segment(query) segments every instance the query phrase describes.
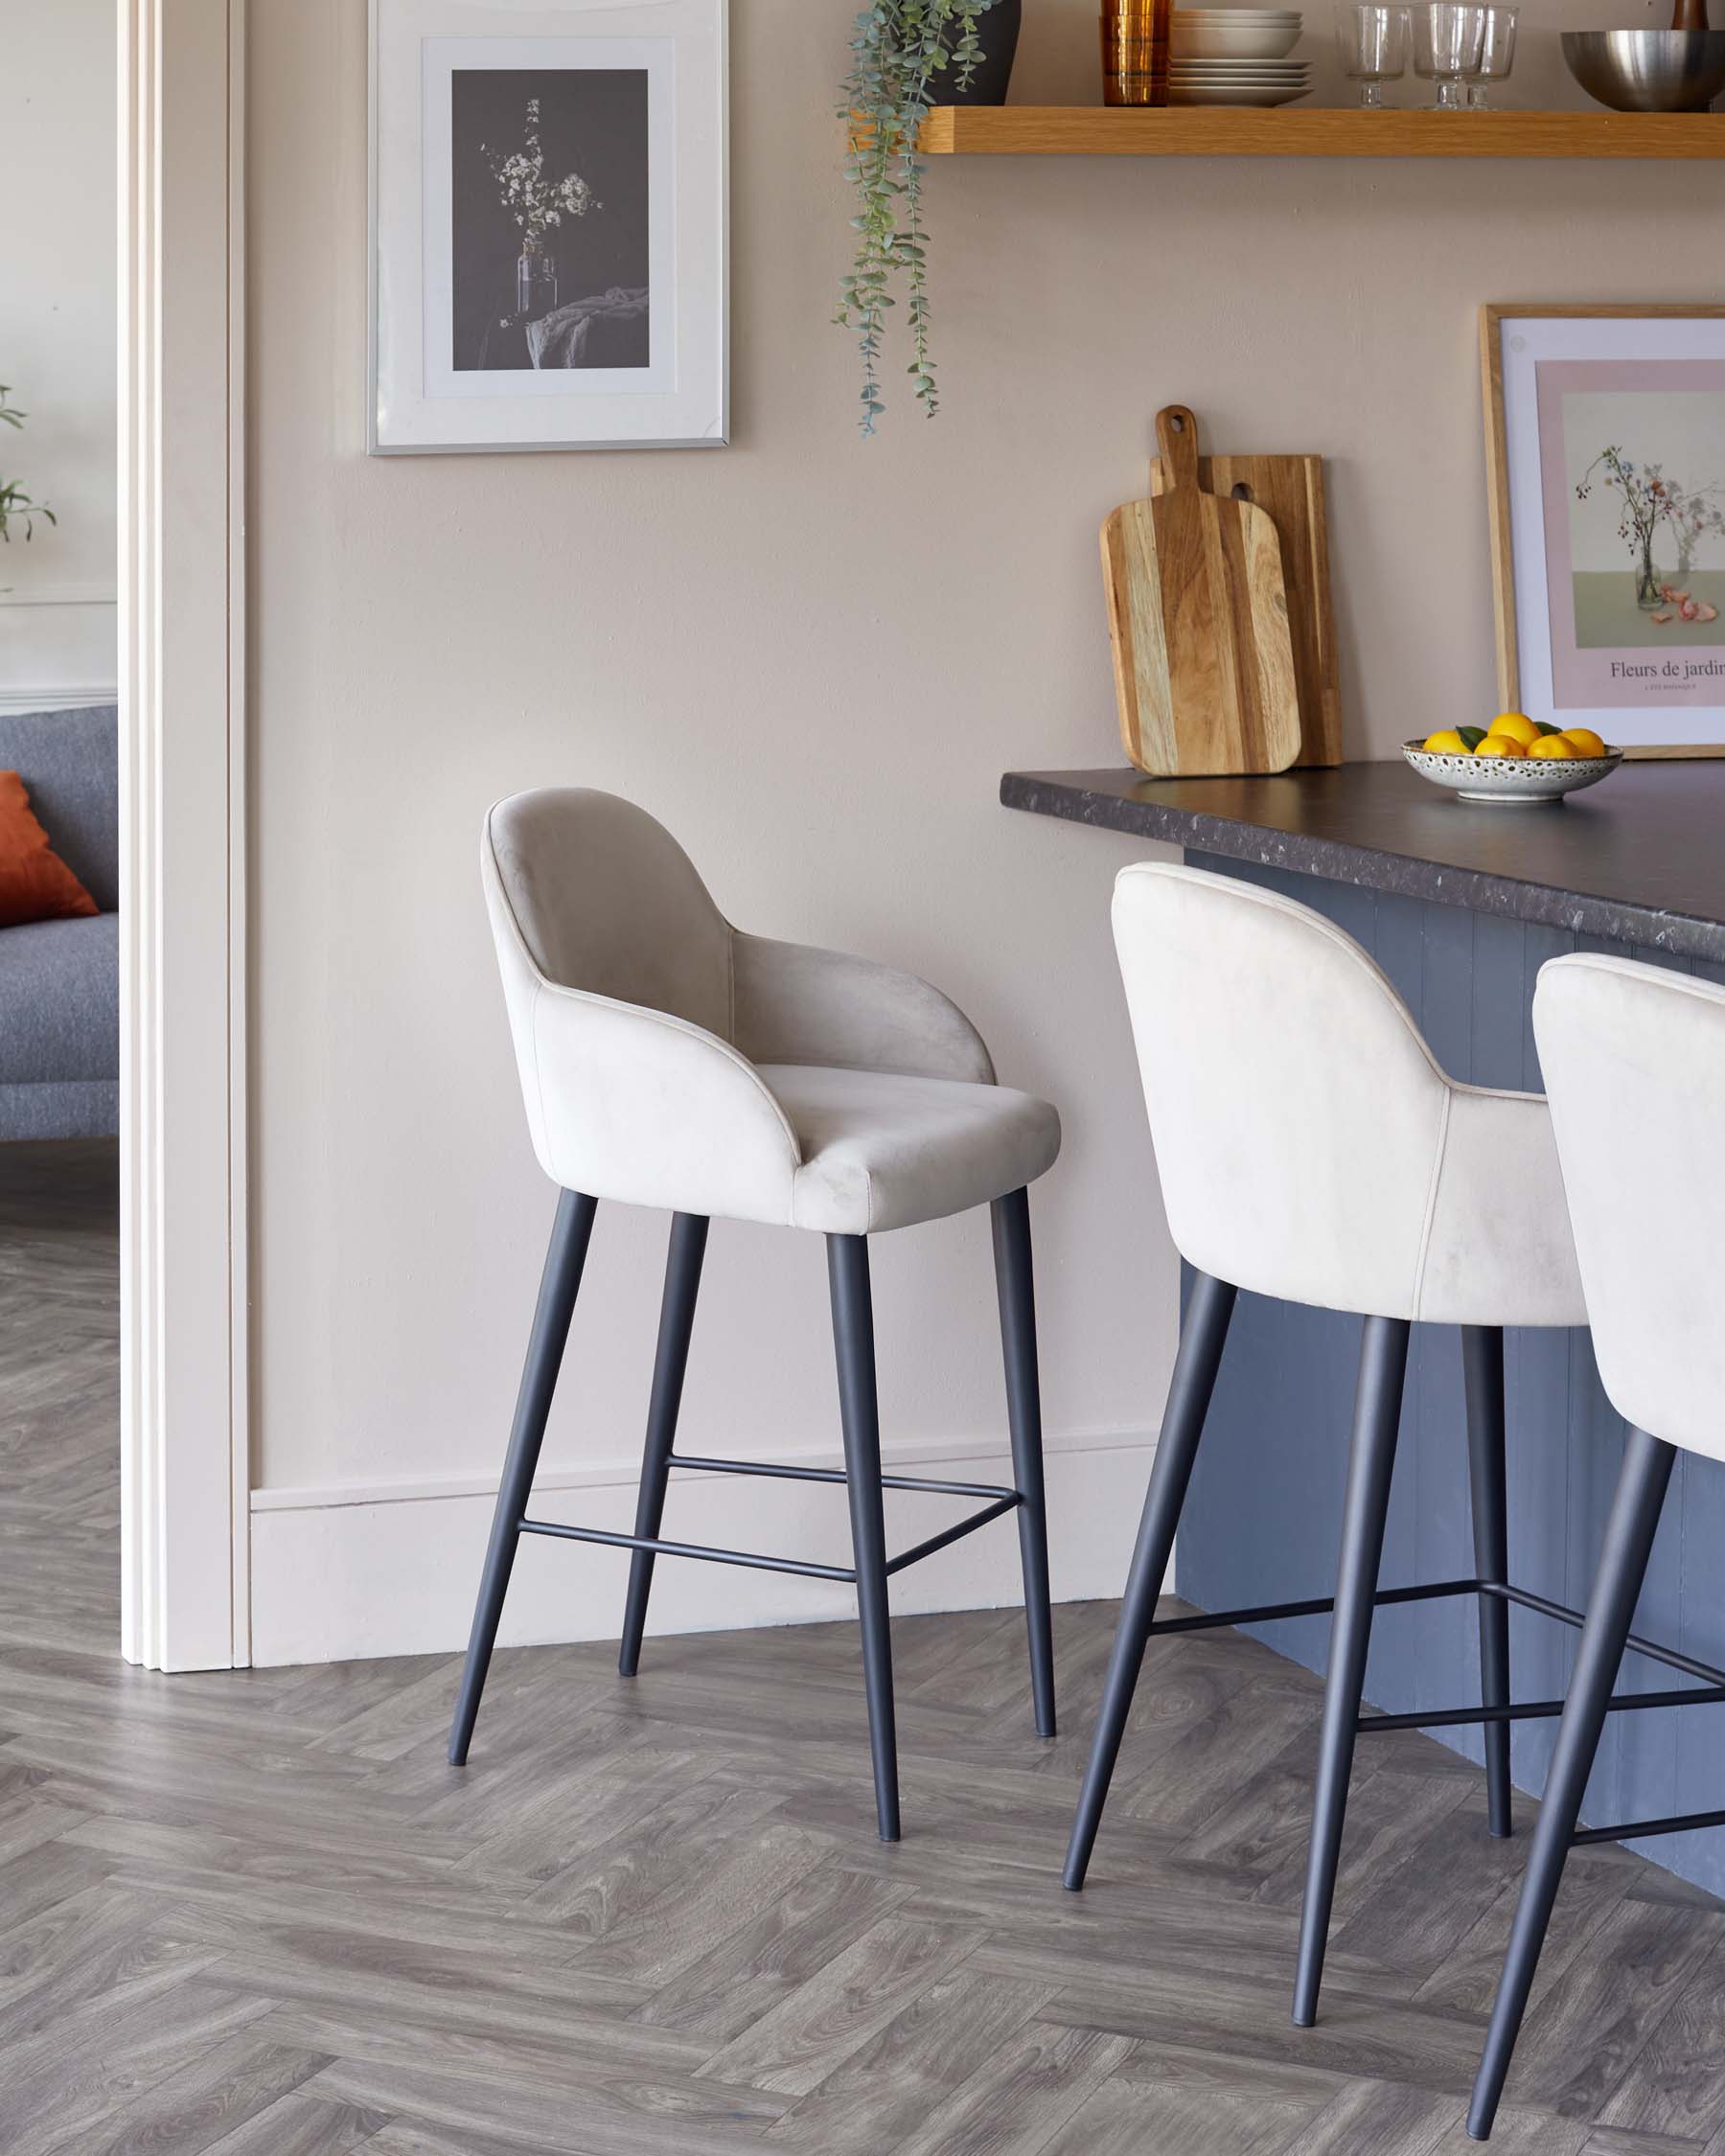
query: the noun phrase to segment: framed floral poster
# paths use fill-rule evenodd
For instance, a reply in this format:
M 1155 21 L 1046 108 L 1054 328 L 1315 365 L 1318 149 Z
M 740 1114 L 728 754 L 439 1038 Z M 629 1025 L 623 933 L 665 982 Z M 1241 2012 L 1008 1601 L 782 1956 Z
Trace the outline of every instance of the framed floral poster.
M 560 6 L 520 6 L 517 0 L 371 0 L 371 447 L 375 452 L 724 446 L 727 432 L 726 0 L 563 0 Z
M 1482 315 L 1500 692 L 1505 706 L 1563 726 L 1586 725 L 1634 754 L 1725 755 L 1725 306 L 1487 306 Z

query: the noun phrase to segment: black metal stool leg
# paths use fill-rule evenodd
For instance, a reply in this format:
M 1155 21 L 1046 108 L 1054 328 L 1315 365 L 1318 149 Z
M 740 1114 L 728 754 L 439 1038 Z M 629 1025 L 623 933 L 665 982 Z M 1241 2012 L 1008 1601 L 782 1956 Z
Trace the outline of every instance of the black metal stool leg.
M 672 1224 L 634 1528 L 636 1536 L 657 1538 L 659 1534 L 709 1223 L 704 1216 L 677 1213 Z M 632 1557 L 618 1663 L 619 1674 L 629 1679 L 637 1672 L 655 1565 L 655 1552 L 635 1549 Z
M 1475 2141 L 1488 2138 L 1524 2014 L 1645 1571 L 1675 1456 L 1672 1446 L 1631 1428 L 1545 1790 L 1502 1975 L 1471 2102 L 1467 2130 Z
M 1476 1575 L 1482 1580 L 1504 1585 L 1508 1578 L 1507 1546 L 1504 1335 L 1499 1327 L 1466 1326 L 1461 1328 Z M 1506 1707 L 1510 1703 L 1508 1603 L 1500 1595 L 1478 1596 L 1483 1707 Z M 1484 1725 L 1489 1833 L 1502 1839 L 1511 1834 L 1510 1725 L 1500 1722 Z
M 560 1195 L 519 1389 L 511 1437 L 484 1565 L 448 1751 L 450 1764 L 465 1765 L 514 1563 L 519 1526 L 529 1496 L 590 1239 L 597 1201 L 567 1189 Z
M 1296 2026 L 1310 2027 L 1316 2018 L 1368 1647 L 1396 1444 L 1411 1328 L 1408 1321 L 1373 1317 L 1365 1319 L 1327 1674 L 1293 2014 Z
M 1041 1408 L 1028 1194 L 1021 1188 L 992 1203 L 991 1215 L 1015 1485 L 1023 1498 L 1018 1516 L 1035 1722 L 1040 1737 L 1055 1737 L 1056 1718 Z
M 1104 1688 L 1100 1715 L 1070 1835 L 1064 1873 L 1065 1886 L 1074 1892 L 1082 1888 L 1118 1753 L 1221 1359 L 1237 1291 L 1231 1285 L 1199 1272 L 1186 1313 Z
M 882 1841 L 896 1842 L 900 1837 L 895 1723 L 871 1291 L 866 1236 L 828 1235 L 829 1275 L 845 1461 L 879 1830 Z

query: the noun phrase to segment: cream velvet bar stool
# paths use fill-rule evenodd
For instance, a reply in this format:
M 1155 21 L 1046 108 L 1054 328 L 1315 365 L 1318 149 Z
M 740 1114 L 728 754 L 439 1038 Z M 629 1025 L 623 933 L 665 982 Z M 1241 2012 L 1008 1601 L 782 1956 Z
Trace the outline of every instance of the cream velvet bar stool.
M 1315 2021 L 1356 1733 L 1420 1722 L 1421 1716 L 1360 1718 L 1373 1605 L 1470 1593 L 1479 1596 L 1484 1709 L 1437 1713 L 1434 1720 L 1485 1724 L 1490 1831 L 1509 1832 L 1507 1586 L 1503 1326 L 1575 1326 L 1586 1321 L 1548 1112 L 1541 1097 L 1455 1084 L 1438 1066 L 1405 1005 L 1364 950 L 1316 911 L 1254 886 L 1179 865 L 1135 864 L 1116 879 L 1114 926 L 1171 1236 L 1195 1275 L 1064 1874 L 1068 1888 L 1082 1887 L 1148 1640 L 1154 1634 L 1334 1610 L 1293 2013 L 1300 2027 Z M 1364 1317 L 1356 1408 L 1335 1597 L 1156 1622 L 1155 1612 L 1239 1289 Z M 1377 1586 L 1412 1323 L 1461 1327 L 1478 1578 L 1380 1592 Z M 1264 1444 L 1275 1444 L 1274 1404 L 1268 1402 Z
M 928 983 L 886 965 L 738 932 L 720 913 L 685 853 L 656 820 L 625 800 L 589 790 L 523 792 L 494 807 L 483 829 L 482 873 L 531 1135 L 540 1166 L 562 1190 L 489 1545 L 450 1743 L 451 1762 L 466 1760 L 519 1534 L 538 1533 L 632 1549 L 618 1667 L 635 1674 L 656 1553 L 853 1582 L 857 1588 L 880 1835 L 898 1839 L 899 1814 L 887 1597 L 888 1576 L 1007 1512 L 1018 1511 L 1036 1729 L 1051 1738 L 1056 1727 L 1027 1186 L 1055 1161 L 1061 1129 L 1050 1105 L 997 1084 L 988 1049 L 962 1012 Z M 673 1444 L 709 1221 L 714 1216 L 800 1228 L 826 1236 L 845 1465 L 843 1473 L 675 1455 Z M 1015 1486 L 1008 1488 L 882 1475 L 867 1237 L 987 1204 L 991 1206 Z M 599 1200 L 667 1208 L 674 1216 L 633 1535 L 529 1521 L 526 1507 Z M 855 1565 L 841 1568 L 661 1539 L 668 1474 L 676 1466 L 846 1484 Z M 971 1517 L 889 1559 L 885 1541 L 882 1487 L 936 1491 L 986 1501 Z
M 1533 1004 L 1534 1032 L 1551 1104 L 1601 1387 L 1630 1429 L 1468 2118 L 1474 2139 L 1488 2137 L 1571 1846 L 1725 1825 L 1725 1810 L 1578 1830 L 1577 1820 L 1606 1714 L 1615 1709 L 1725 1701 L 1725 1671 L 1633 1637 L 1629 1632 L 1678 1448 L 1725 1460 L 1725 1267 L 1719 1249 L 1725 1211 L 1725 989 L 1610 955 L 1572 954 L 1542 968 Z M 1700 1688 L 1612 1695 L 1626 1645 L 1703 1681 Z

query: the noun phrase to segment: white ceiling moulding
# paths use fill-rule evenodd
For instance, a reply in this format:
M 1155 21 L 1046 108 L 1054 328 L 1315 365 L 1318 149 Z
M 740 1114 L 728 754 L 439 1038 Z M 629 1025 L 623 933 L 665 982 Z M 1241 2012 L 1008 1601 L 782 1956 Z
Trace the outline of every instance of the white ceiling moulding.
M 120 0 L 119 642 L 122 907 L 122 1651 L 128 1660 L 164 1671 L 243 1665 L 251 1660 L 246 1286 L 244 594 L 243 0 Z

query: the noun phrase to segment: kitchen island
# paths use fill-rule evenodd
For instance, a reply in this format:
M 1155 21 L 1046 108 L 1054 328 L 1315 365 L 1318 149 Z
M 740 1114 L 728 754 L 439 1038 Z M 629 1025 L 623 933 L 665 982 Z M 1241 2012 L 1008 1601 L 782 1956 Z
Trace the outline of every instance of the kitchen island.
M 1403 996 L 1438 1059 L 1455 1078 L 1491 1087 L 1540 1088 L 1529 1010 L 1539 967 L 1566 951 L 1609 951 L 1725 982 L 1725 762 L 1637 763 L 1559 806 L 1461 804 L 1396 761 L 1248 777 L 1151 781 L 1129 769 L 1011 772 L 1000 783 L 1005 806 L 1182 848 L 1191 864 L 1277 890 L 1326 914 L 1368 950 Z M 1175 1563 L 1178 1592 L 1203 1608 L 1247 1606 L 1331 1594 L 1346 1474 L 1359 1319 L 1242 1295 L 1185 1512 Z M 1600 1391 L 1586 1333 L 1521 1332 L 1507 1339 L 1510 1576 L 1521 1586 L 1573 1607 L 1584 1607 L 1622 1448 L 1622 1426 Z M 1415 1326 L 1381 1585 L 1471 1576 L 1473 1565 L 1459 1339 L 1449 1329 Z M 1635 1630 L 1714 1663 L 1725 1659 L 1725 1466 L 1681 1453 Z M 1725 1709 L 1612 1715 L 1583 1816 L 1595 1823 L 1693 1812 L 1725 1804 Z M 1477 1620 L 1470 1600 L 1380 1610 L 1366 1687 L 1371 1706 L 1393 1713 L 1478 1701 Z M 1520 1608 L 1512 1613 L 1511 1671 L 1515 1698 L 1556 1697 L 1566 1686 L 1576 1635 Z M 1637 1843 L 1646 1856 L 1716 1892 L 1725 1892 L 1725 1831 Z M 1555 1727 L 1544 1720 L 1514 1726 L 1513 1777 L 1522 1789 L 1541 1788 Z M 1262 1626 L 1258 1636 L 1311 1668 L 1323 1668 L 1327 1617 Z M 1631 1655 L 1620 1688 L 1654 1688 L 1669 1679 Z M 1434 1732 L 1480 1760 L 1477 1730 Z

